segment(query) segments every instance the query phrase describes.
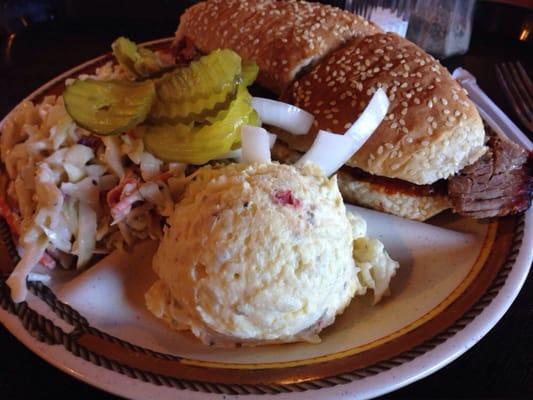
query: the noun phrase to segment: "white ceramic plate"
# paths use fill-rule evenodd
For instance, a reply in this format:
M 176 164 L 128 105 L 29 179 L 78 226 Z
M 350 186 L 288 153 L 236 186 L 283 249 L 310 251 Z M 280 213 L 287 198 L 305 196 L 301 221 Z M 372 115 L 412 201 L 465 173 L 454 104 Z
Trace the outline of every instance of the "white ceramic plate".
M 69 374 L 107 391 L 131 398 L 188 399 L 230 398 L 237 393 L 248 393 L 250 398 L 260 397 L 260 393 L 278 393 L 279 399 L 366 398 L 386 393 L 430 374 L 462 354 L 488 332 L 504 314 L 518 293 L 526 277 L 533 258 L 532 239 L 533 212 L 488 223 L 462 219 L 445 214 L 428 225 L 349 206 L 349 210 L 361 213 L 368 223 L 370 235 L 383 241 L 392 257 L 401 262 L 401 270 L 392 285 L 392 295 L 377 306 L 372 306 L 370 297 L 356 298 L 334 325 L 323 332 L 320 345 L 298 344 L 236 349 L 214 349 L 202 345 L 188 334 L 173 332 L 144 309 L 143 294 L 156 277 L 149 266 L 156 243 L 145 243 L 137 246 L 132 254 L 114 253 L 80 275 L 57 271 L 47 288 L 32 284 L 33 293 L 23 305 L 14 306 L 4 292 L 0 290 L 0 321 L 23 343 L 41 357 Z M 56 90 L 66 78 L 91 69 L 106 57 L 93 60 L 62 75 L 29 96 L 31 100 Z M 149 43 L 155 46 L 165 46 L 166 40 Z M 28 332 L 29 320 L 34 337 Z

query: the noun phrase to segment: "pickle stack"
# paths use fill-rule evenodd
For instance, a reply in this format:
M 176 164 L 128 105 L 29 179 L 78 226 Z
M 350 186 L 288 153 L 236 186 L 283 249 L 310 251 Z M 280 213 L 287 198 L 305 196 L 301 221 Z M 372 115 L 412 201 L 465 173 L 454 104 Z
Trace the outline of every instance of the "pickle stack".
M 67 87 L 63 95 L 67 111 L 78 125 L 99 135 L 119 134 L 132 130 L 143 135 L 146 149 L 162 160 L 194 164 L 203 164 L 240 146 L 240 128 L 244 125 L 260 125 L 259 119 L 251 104 L 251 96 L 247 89 L 257 77 L 258 68 L 255 63 L 243 62 L 237 53 L 227 49 L 216 50 L 184 67 L 170 67 L 160 65 L 157 55 L 148 49 L 140 48 L 126 38 L 119 38 L 112 45 L 114 55 L 119 63 L 136 80 L 77 80 Z

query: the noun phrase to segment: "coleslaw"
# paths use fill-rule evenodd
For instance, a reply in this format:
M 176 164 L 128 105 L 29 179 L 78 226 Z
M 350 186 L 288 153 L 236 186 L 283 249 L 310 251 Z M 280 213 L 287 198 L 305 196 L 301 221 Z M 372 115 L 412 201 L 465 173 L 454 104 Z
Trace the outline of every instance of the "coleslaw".
M 26 100 L 13 110 L 0 128 L 0 156 L 4 165 L 0 212 L 9 224 L 17 243 L 21 260 L 8 280 L 14 300 L 21 301 L 26 297 L 26 278 L 37 262 L 46 267 L 86 268 L 95 254 L 106 254 L 115 249 L 126 249 L 141 240 L 161 238 L 163 221 L 171 212 L 185 174 L 186 165 L 178 163 L 165 163 L 146 151 L 141 136 L 132 130 L 117 136 L 98 136 L 78 126 L 67 113 L 61 96 L 46 96 L 39 105 Z M 109 62 L 96 70 L 94 75 L 80 75 L 78 79 L 133 79 L 120 65 Z M 67 85 L 73 80 L 66 80 Z

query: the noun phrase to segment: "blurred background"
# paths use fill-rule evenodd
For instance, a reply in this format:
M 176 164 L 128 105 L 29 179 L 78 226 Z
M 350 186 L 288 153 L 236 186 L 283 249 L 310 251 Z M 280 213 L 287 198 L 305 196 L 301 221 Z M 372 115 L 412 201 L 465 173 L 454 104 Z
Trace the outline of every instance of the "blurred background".
M 110 51 L 110 43 L 121 34 L 137 42 L 172 36 L 177 26 L 179 16 L 184 9 L 195 2 L 191 0 L 120 0 L 108 1 L 100 0 L 84 1 L 62 0 L 0 0 L 0 119 L 27 95 L 55 76 L 89 59 Z M 533 280 L 529 279 L 515 303 L 496 327 L 471 350 L 447 367 L 419 382 L 386 397 L 393 398 L 533 398 L 533 288 Z M 497 83 L 494 66 L 503 61 L 520 60 L 532 77 L 533 61 L 533 0 L 482 1 L 472 2 L 469 39 L 464 50 L 439 55 L 444 65 L 451 69 L 461 65 L 474 72 L 480 85 L 494 101 L 526 131 L 514 117 L 512 108 Z M 0 325 L 0 348 L 3 356 L 0 365 L 0 399 L 61 398 L 68 393 L 78 399 L 111 399 L 115 398 L 63 374 L 29 351 Z M 410 17 L 406 33 L 408 38 L 421 38 L 422 23 Z M 472 0 L 441 0 L 439 4 L 468 3 Z M 343 8 L 345 0 L 323 1 Z M 421 4 L 427 4 L 434 0 L 417 0 Z M 424 45 L 429 48 L 434 40 Z
M 111 1 L 99 0 L 85 1 L 63 0 L 0 0 L 0 74 L 3 94 L 0 98 L 0 115 L 4 114 L 33 89 L 59 73 L 102 53 L 109 51 L 109 45 L 118 35 L 124 35 L 137 42 L 171 36 L 176 28 L 179 14 L 196 0 L 117 0 Z M 493 50 L 499 46 L 511 52 L 520 52 L 525 59 L 526 67 L 530 70 L 533 38 L 533 0 L 476 1 L 472 0 L 399 0 L 393 1 L 365 0 L 323 0 L 323 2 L 341 7 L 366 3 L 366 7 L 362 9 L 371 20 L 380 17 L 375 11 L 372 15 L 372 5 L 394 4 L 408 10 L 402 15 L 410 20 L 406 36 L 442 59 L 446 59 L 445 64 L 451 67 L 465 63 L 461 55 L 469 48 L 474 49 L 474 54 L 482 52 L 489 57 L 494 53 L 493 58 L 502 57 Z M 445 47 L 446 37 L 453 44 L 455 48 Z M 409 3 L 419 3 L 410 7 L 418 12 L 410 12 Z M 448 30 L 442 37 L 442 24 Z M 463 16 L 463 20 L 457 20 L 457 16 Z

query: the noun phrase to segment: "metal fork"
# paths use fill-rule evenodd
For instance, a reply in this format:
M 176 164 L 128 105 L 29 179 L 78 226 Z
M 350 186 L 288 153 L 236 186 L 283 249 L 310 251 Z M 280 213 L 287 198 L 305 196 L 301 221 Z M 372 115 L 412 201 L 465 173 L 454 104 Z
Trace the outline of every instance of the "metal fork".
M 509 62 L 496 65 L 496 74 L 498 80 L 513 108 L 517 116 L 522 123 L 529 131 L 533 132 L 533 84 L 520 62 Z

